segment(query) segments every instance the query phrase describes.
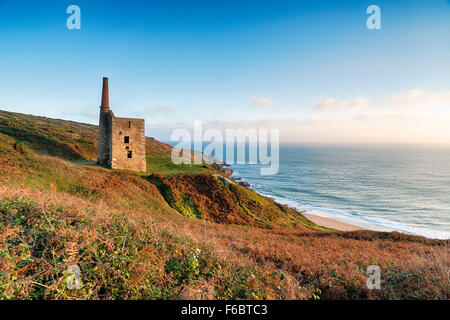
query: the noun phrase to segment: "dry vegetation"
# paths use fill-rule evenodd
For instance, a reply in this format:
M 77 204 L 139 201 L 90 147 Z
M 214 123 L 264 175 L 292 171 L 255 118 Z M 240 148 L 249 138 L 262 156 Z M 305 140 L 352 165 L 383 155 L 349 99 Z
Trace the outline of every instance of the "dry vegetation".
M 449 299 L 449 274 L 450 260 L 449 241 L 438 241 L 395 233 L 384 233 L 367 231 L 339 232 L 318 227 L 296 212 L 237 185 L 228 183 L 216 171 L 212 174 L 142 175 L 69 162 L 68 160 L 93 160 L 95 156 L 95 127 L 57 120 L 0 112 L 0 299 L 178 299 L 183 298 L 218 299 Z M 367 290 L 365 269 L 372 264 L 380 265 L 382 278 L 381 290 Z M 75 264 L 80 267 L 83 287 L 79 290 L 66 288 L 67 267 Z M 147 145 L 149 158 L 168 156 L 168 146 L 149 139 Z

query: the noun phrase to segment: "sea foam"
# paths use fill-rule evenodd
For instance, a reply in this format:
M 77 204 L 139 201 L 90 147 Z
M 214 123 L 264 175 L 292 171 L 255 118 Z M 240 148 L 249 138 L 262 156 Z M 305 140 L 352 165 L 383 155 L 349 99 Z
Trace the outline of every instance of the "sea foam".
M 404 224 L 384 218 L 370 216 L 354 212 L 350 212 L 322 207 L 318 207 L 302 203 L 293 199 L 275 196 L 259 192 L 262 195 L 272 199 L 278 203 L 286 205 L 298 211 L 308 214 L 315 215 L 336 220 L 345 223 L 361 227 L 369 230 L 380 231 L 396 231 L 409 234 L 423 236 L 432 239 L 450 239 L 450 233 L 444 231 L 415 227 Z

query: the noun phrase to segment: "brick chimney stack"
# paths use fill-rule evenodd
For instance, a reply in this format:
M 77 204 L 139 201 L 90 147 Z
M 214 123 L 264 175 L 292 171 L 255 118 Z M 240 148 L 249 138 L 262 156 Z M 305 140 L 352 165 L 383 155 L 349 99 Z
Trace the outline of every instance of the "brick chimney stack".
M 109 109 L 109 96 L 108 83 L 108 79 L 107 77 L 103 77 L 103 84 L 102 93 L 101 108 Z

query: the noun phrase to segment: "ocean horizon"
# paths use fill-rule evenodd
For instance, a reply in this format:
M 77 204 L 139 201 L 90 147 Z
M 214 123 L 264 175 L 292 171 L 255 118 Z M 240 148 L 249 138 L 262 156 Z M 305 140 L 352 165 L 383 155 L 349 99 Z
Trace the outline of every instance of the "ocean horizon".
M 437 239 L 450 239 L 450 145 L 405 145 L 401 144 L 383 145 L 342 145 L 281 143 L 279 153 L 279 169 L 276 175 L 260 175 L 261 164 L 248 164 L 248 149 L 246 149 L 246 164 L 230 163 L 230 167 L 234 172 L 232 177 L 248 182 L 253 190 L 278 202 L 289 206 L 305 213 L 328 218 L 376 231 L 395 231 Z
M 280 165 L 278 173 L 272 176 L 260 176 L 259 165 L 241 164 L 233 164 L 229 167 L 234 170 L 234 176 L 250 183 L 254 190 L 279 202 L 306 213 L 334 219 L 346 223 L 377 231 L 394 231 L 423 236 L 429 238 L 450 239 L 450 146 L 442 145 L 390 145 L 386 146 L 376 145 L 342 145 L 338 146 L 307 144 L 280 144 Z

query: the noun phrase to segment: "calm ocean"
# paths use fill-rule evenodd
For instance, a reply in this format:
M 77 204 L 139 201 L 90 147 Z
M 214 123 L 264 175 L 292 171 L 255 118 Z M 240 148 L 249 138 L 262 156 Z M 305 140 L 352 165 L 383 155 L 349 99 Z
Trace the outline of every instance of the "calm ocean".
M 231 165 L 235 175 L 250 183 L 256 191 L 270 197 L 279 202 L 309 213 L 353 224 L 373 230 L 392 230 L 434 238 L 446 239 L 450 238 L 450 147 L 402 146 L 354 146 L 332 147 L 305 145 L 291 145 L 285 144 L 280 146 L 280 165 L 278 174 L 270 176 L 261 176 L 259 165 Z

